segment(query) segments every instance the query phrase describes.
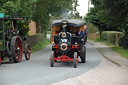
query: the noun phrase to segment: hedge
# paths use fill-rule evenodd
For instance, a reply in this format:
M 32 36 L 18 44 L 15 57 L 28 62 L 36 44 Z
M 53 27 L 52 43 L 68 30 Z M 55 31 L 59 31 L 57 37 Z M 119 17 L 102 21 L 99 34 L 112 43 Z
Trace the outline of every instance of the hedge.
M 123 33 L 122 32 L 114 31 L 103 31 L 101 35 L 101 40 L 105 41 L 111 44 L 116 44 L 116 34 L 118 39 L 120 36 L 123 36 Z

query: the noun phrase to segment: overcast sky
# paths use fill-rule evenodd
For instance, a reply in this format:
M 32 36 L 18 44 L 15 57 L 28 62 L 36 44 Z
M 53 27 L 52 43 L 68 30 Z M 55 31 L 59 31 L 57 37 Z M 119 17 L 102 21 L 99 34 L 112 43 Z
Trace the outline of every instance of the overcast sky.
M 88 0 L 78 0 L 79 7 L 78 5 L 77 9 L 79 13 L 80 12 L 81 17 L 82 16 L 86 16 L 85 15 L 88 11 Z M 92 7 L 92 5 L 89 6 Z

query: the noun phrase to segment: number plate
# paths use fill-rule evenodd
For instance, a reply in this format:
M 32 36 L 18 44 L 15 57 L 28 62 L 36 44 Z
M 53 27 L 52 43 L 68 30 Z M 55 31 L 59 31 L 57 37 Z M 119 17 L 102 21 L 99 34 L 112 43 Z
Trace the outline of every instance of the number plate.
M 62 42 L 67 42 L 67 39 L 61 39 Z

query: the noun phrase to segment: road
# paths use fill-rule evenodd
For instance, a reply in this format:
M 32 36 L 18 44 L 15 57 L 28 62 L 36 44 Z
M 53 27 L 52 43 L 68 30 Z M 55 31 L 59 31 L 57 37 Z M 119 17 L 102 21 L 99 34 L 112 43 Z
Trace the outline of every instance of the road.
M 78 63 L 78 67 L 77 68 L 73 68 L 73 62 L 67 62 L 65 63 L 61 62 L 57 62 L 55 63 L 55 67 L 50 67 L 50 63 L 49 59 L 51 51 L 51 45 L 49 45 L 45 48 L 41 50 L 34 53 L 32 53 L 31 59 L 28 61 L 27 62 L 23 56 L 23 58 L 22 62 L 18 63 L 8 62 L 3 62 L 0 68 L 0 85 L 48 85 L 57 82 L 74 77 L 75 77 L 89 71 L 90 70 L 94 68 L 99 65 L 102 61 L 103 60 L 100 54 L 92 44 L 87 43 L 86 47 L 87 49 L 87 62 L 85 63 Z

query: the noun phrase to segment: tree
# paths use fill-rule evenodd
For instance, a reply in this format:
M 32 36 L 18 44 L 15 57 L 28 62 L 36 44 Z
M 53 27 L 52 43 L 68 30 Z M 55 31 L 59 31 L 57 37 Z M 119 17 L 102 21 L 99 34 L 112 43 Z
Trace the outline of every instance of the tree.
M 29 18 L 28 22 L 30 20 L 34 20 L 37 24 L 37 33 L 44 33 L 45 37 L 46 36 L 46 32 L 50 22 L 51 17 L 57 18 L 61 19 L 59 18 L 66 18 L 70 11 L 71 12 L 76 13 L 75 16 L 75 17 L 79 17 L 78 13 L 76 11 L 76 7 L 78 6 L 77 2 L 79 1 L 77 0 L 1 0 L 0 3 L 1 7 L 0 8 L 0 12 L 5 13 L 5 14 L 10 16 L 14 14 L 18 14 L 17 15 L 29 17 Z
M 5 16 L 10 16 L 14 15 L 28 17 L 28 19 L 20 21 L 21 24 L 20 24 L 19 28 L 20 32 L 24 32 L 20 34 L 22 35 L 20 36 L 24 36 L 27 35 L 29 30 L 28 23 L 31 19 L 32 16 L 33 18 L 33 8 L 32 10 L 33 6 L 33 1 L 29 0 L 25 1 L 27 0 L 0 0 L 0 12 L 5 14 Z M 9 23 L 7 22 L 6 22 L 4 23 Z
M 76 11 L 77 1 L 78 0 L 46 0 L 48 1 L 44 0 L 37 0 L 37 2 L 35 2 L 34 7 L 34 11 L 33 20 L 37 22 L 37 32 L 40 33 L 44 33 L 45 37 L 46 36 L 46 32 L 50 22 L 51 17 L 54 18 L 52 17 L 56 18 L 55 17 L 59 18 L 63 18 L 68 17 L 65 15 L 68 15 L 66 14 L 70 12 L 68 11 Z M 74 6 L 72 5 L 75 4 Z
M 87 15 L 85 17 L 85 21 L 89 23 L 91 23 L 97 27 L 98 27 L 99 31 L 100 31 L 100 35 L 101 35 L 102 31 L 106 30 L 103 28 L 106 28 L 106 23 L 104 23 L 101 21 L 100 20 L 98 16 L 97 17 L 98 10 L 95 8 L 91 8 L 89 13 L 87 13 Z M 101 39 L 101 36 L 100 37 Z
M 107 26 L 110 27 L 121 28 L 117 30 L 124 31 L 125 36 L 128 36 L 128 23 L 127 25 L 128 21 L 128 0 L 92 0 L 95 7 L 96 8 L 98 9 L 98 16 L 102 17 L 102 18 L 101 20 L 107 23 Z

